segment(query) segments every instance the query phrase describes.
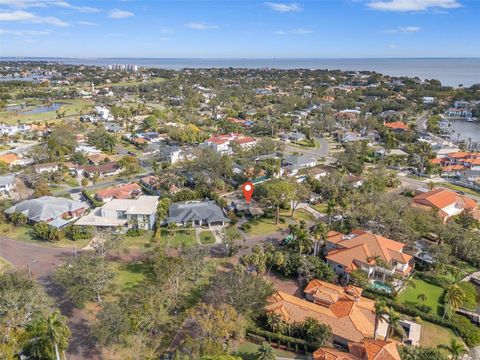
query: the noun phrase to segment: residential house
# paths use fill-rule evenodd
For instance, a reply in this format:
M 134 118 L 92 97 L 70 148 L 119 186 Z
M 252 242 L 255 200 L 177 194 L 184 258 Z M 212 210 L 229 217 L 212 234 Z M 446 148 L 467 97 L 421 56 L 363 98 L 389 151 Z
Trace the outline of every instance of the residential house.
M 430 96 L 424 96 L 422 99 L 423 104 L 433 104 L 435 102 L 435 98 Z
M 366 272 L 369 278 L 383 280 L 387 277 L 395 275 L 406 276 L 410 274 L 413 269 L 413 257 L 403 252 L 405 244 L 368 232 L 358 229 L 347 235 L 334 231 L 330 231 L 327 236 L 326 243 L 326 259 L 328 264 L 332 266 L 336 273 L 347 280 L 349 280 L 349 274 L 355 270 L 360 269 Z
M 59 169 L 58 163 L 51 162 L 53 163 L 45 163 L 32 165 L 35 171 L 37 174 L 52 173 L 58 171 Z
M 281 174 L 298 175 L 299 170 L 314 167 L 317 163 L 316 159 L 308 155 L 293 155 L 285 157 L 282 161 Z
M 190 151 L 192 150 L 188 148 L 184 148 L 177 146 L 166 146 L 159 149 L 161 159 L 171 164 L 175 164 L 179 162 L 184 161 L 193 160 L 196 156 Z
M 110 157 L 109 159 L 108 155 L 101 153 L 92 153 L 87 156 L 88 162 L 94 165 L 97 165 L 111 161 L 110 160 Z
M 232 153 L 232 144 L 236 144 L 243 149 L 248 149 L 254 147 L 256 144 L 256 140 L 250 136 L 246 136 L 242 134 L 235 133 L 226 134 L 213 136 L 206 140 L 203 144 L 204 147 L 209 147 L 219 153 L 224 153 L 228 154 Z
M 138 198 L 142 193 L 141 186 L 135 183 L 121 185 L 112 187 L 102 190 L 97 191 L 94 195 L 97 200 L 101 201 L 108 202 L 114 199 L 133 199 Z
M 136 199 L 114 199 L 107 203 L 101 207 L 95 209 L 87 215 L 78 220 L 74 225 L 81 226 L 94 226 L 97 230 L 110 231 L 123 231 L 129 228 L 135 228 L 147 230 L 153 229 L 156 221 L 156 215 L 158 203 L 158 196 L 141 196 Z
M 194 226 L 222 226 L 230 220 L 225 215 L 222 209 L 217 205 L 215 201 L 194 201 L 190 202 L 173 203 L 169 209 L 169 214 L 165 221 L 168 224 L 173 223 L 182 226 L 186 226 L 191 223 Z
M 334 116 L 336 120 L 342 127 L 350 129 L 354 125 L 357 123 L 360 112 L 359 110 L 352 110 L 346 109 L 348 110 L 343 110 L 338 112 L 334 114 Z
M 313 360 L 401 360 L 401 358 L 397 348 L 397 343 L 394 341 L 386 341 L 378 339 L 365 339 L 362 341 L 357 343 L 351 342 L 348 343 L 348 353 L 338 348 L 328 348 L 322 347 L 313 352 Z
M 384 126 L 390 129 L 395 132 L 400 133 L 406 132 L 410 131 L 410 130 L 409 126 L 404 123 L 400 121 L 395 121 L 397 122 L 388 122 L 384 123 Z
M 477 205 L 477 201 L 466 196 L 450 190 L 440 188 L 429 191 L 418 193 L 413 199 L 413 205 L 428 209 L 428 208 L 436 210 L 445 223 L 452 216 L 458 215 L 464 212 L 470 213 L 475 219 L 480 219 L 480 211 Z
M 108 176 L 118 175 L 121 171 L 121 167 L 117 161 L 110 162 L 98 165 L 91 165 L 81 166 L 77 168 L 77 171 L 84 174 L 87 177 L 91 177 L 97 175 L 101 177 Z
M 66 198 L 48 196 L 44 196 L 39 198 L 22 201 L 4 211 L 6 214 L 21 213 L 25 214 L 30 222 L 35 223 L 42 221 L 48 223 L 55 221 L 65 224 L 71 220 L 80 216 L 83 214 L 87 207 L 84 203 L 71 200 Z
M 306 139 L 306 135 L 302 133 L 298 132 L 293 132 L 295 133 L 287 133 L 282 135 L 281 138 L 284 141 L 289 141 L 298 142 Z
M 290 324 L 303 322 L 308 318 L 313 318 L 330 327 L 332 332 L 331 340 L 334 345 L 347 346 L 349 342 L 360 342 L 366 338 L 374 337 L 375 321 L 375 308 L 374 301 L 361 296 L 363 292 L 361 288 L 350 286 L 344 287 L 314 279 L 305 288 L 305 299 L 279 291 L 269 299 L 269 303 L 266 307 L 266 312 L 278 315 L 283 320 Z
M 0 162 L 4 162 L 5 163 L 10 167 L 14 166 L 15 165 L 21 165 L 21 160 L 17 154 L 13 153 L 9 153 L 1 155 L 0 156 Z
M 0 193 L 4 194 L 8 194 L 13 191 L 14 191 L 15 187 L 15 174 L 10 174 L 6 175 L 0 176 Z

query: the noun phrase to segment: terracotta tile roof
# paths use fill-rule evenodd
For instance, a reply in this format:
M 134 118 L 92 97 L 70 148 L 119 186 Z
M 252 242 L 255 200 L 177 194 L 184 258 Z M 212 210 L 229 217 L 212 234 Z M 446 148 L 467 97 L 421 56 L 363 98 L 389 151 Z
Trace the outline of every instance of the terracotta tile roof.
M 457 158 L 457 159 L 461 158 L 465 158 L 470 154 L 467 152 L 452 152 L 454 153 L 449 153 L 447 156 L 451 158 Z
M 351 342 L 348 344 L 349 348 L 349 352 L 344 352 L 337 349 L 329 348 L 318 348 L 313 354 L 313 360 L 399 360 L 401 359 L 397 349 L 397 343 L 393 341 L 386 341 L 380 340 L 366 339 L 360 343 Z
M 434 189 L 434 190 L 420 194 L 414 197 L 413 202 L 418 205 L 421 205 L 430 207 L 435 208 L 440 210 L 454 204 L 457 204 L 467 210 L 472 210 L 477 207 L 477 202 L 469 197 L 462 195 L 450 190 L 442 189 Z
M 273 312 L 281 316 L 286 321 L 291 323 L 304 321 L 307 317 L 312 317 L 331 328 L 333 334 L 349 341 L 360 341 L 367 337 L 373 337 L 375 316 L 374 311 L 374 301 L 361 297 L 355 301 L 352 296 L 344 293 L 339 295 L 339 300 L 329 306 L 320 305 L 280 291 L 270 298 L 269 303 L 266 307 L 266 312 Z M 335 285 L 331 284 L 328 288 L 325 286 L 330 291 L 334 291 L 336 287 L 344 291 L 344 289 Z M 317 283 L 311 283 L 310 289 L 317 285 Z
M 134 197 L 132 196 L 140 195 L 142 191 L 140 186 L 136 183 L 127 184 L 98 191 L 95 194 L 96 197 L 100 199 L 105 199 L 109 198 L 118 199 L 126 199 Z
M 463 170 L 467 168 L 463 165 L 457 164 L 455 165 L 448 165 L 443 167 L 442 170 L 443 172 L 447 172 L 454 171 Z
M 326 257 L 329 260 L 342 265 L 346 267 L 347 272 L 354 270 L 355 262 L 366 264 L 374 264 L 372 257 L 378 256 L 387 263 L 391 263 L 392 260 L 406 264 L 411 260 L 412 256 L 402 253 L 405 244 L 387 238 L 361 230 L 356 232 L 358 236 L 350 237 L 336 243 L 338 249 L 330 252 Z M 351 233 L 356 234 L 355 231 Z
M 231 133 L 229 134 L 225 134 L 213 136 L 206 140 L 206 142 L 214 143 L 218 145 L 221 145 L 226 143 L 235 142 L 239 144 L 244 144 L 248 143 L 255 142 L 255 139 L 251 137 L 236 133 Z
M 2 161 L 8 164 L 8 165 L 12 165 L 16 163 L 19 159 L 18 155 L 17 155 L 13 153 L 8 153 L 10 154 L 0 155 L 0 161 Z
M 392 122 L 383 124 L 387 127 L 391 129 L 398 130 L 402 130 L 406 131 L 410 129 L 407 125 L 402 122 L 398 121 L 399 122 Z

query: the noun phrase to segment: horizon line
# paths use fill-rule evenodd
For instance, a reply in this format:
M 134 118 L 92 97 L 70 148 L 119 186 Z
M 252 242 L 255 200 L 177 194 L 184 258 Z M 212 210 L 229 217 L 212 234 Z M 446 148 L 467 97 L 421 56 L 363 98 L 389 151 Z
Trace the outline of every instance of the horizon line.
M 384 59 L 399 60 L 405 59 L 409 60 L 418 59 L 432 60 L 439 59 L 465 59 L 480 60 L 480 57 L 77 57 L 55 56 L 0 56 L 0 59 L 74 59 L 87 60 L 104 59 L 108 60 L 113 59 L 133 59 L 156 60 L 336 60 L 340 59 L 345 60 L 380 60 Z

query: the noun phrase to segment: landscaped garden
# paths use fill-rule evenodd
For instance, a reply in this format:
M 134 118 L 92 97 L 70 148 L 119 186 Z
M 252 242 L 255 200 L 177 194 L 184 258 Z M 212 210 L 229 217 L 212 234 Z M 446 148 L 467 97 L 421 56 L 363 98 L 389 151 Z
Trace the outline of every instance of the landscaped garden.
M 215 242 L 215 237 L 212 231 L 206 230 L 205 231 L 201 231 L 199 235 L 200 237 L 200 241 L 203 245 L 214 244 Z
M 236 352 L 236 355 L 241 357 L 244 360 L 253 360 L 257 359 L 257 352 L 260 346 L 260 345 L 248 341 L 241 344 Z M 302 360 L 307 358 L 302 355 L 296 353 L 283 350 L 274 348 L 273 352 L 276 357 L 286 358 L 291 359 L 300 359 Z
M 398 301 L 404 304 L 416 307 L 425 307 L 425 309 L 429 308 L 431 314 L 442 316 L 443 314 L 443 305 L 442 301 L 444 290 L 442 287 L 435 285 L 415 277 L 412 279 L 414 286 L 408 286 L 406 290 L 399 296 Z

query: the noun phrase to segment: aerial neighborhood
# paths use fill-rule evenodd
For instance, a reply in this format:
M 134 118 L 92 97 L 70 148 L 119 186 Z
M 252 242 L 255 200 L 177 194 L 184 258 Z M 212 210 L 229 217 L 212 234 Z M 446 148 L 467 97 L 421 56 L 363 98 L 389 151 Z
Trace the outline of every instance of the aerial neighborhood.
M 51 61 L 8 60 L 0 63 L 0 334 L 0 359 L 217 359 L 412 360 L 479 359 L 471 354 L 480 353 L 480 138 L 463 129 L 480 125 L 480 85 L 457 88 L 444 86 L 437 80 L 389 76 L 370 71 L 245 69 L 235 68 L 168 70 L 121 63 L 102 66 L 72 65 Z M 63 324 L 49 356 L 37 356 L 42 325 Z M 251 199 L 244 196 L 244 185 L 252 186 Z M 18 299 L 18 308 L 9 305 L 8 299 Z

